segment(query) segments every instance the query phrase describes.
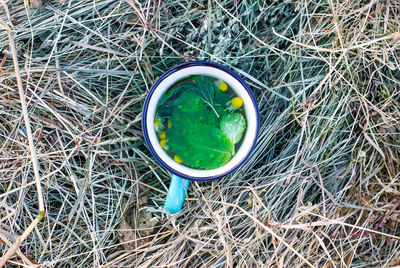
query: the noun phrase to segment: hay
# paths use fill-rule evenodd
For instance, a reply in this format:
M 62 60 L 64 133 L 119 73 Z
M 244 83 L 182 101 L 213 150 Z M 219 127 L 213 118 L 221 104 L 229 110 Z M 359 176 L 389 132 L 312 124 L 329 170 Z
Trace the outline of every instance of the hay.
M 139 1 L 121 1 L 101 0 L 93 2 L 67 1 L 45 1 L 39 9 L 32 9 L 27 1 L 8 1 L 0 7 L 0 17 L 10 26 L 16 47 L 38 164 L 46 215 L 22 244 L 9 264 L 38 263 L 48 266 L 140 266 L 279 267 L 320 266 L 362 267 L 399 265 L 400 163 L 400 82 L 400 28 L 399 24 L 400 4 L 396 1 L 260 1 Z M 141 110 L 146 93 L 159 75 L 176 64 L 192 59 L 213 61 L 226 65 L 241 74 L 253 88 L 260 105 L 261 129 L 258 144 L 250 160 L 237 172 L 212 183 L 192 183 L 181 215 L 170 216 L 161 211 L 170 176 L 150 155 L 143 141 L 140 123 Z M 38 197 L 28 143 L 28 135 L 23 119 L 7 32 L 1 29 L 0 124 L 0 248 L 3 253 L 25 231 L 39 212 Z M 128 216 L 143 215 L 144 211 L 160 223 L 147 229 L 136 222 L 127 229 Z

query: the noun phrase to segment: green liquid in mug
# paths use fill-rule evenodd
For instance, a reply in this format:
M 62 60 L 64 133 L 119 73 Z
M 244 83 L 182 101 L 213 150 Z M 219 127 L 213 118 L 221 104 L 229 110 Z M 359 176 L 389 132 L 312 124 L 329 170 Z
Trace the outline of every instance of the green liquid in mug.
M 154 126 L 158 136 L 161 147 L 177 162 L 192 168 L 203 169 L 214 169 L 223 166 L 234 156 L 236 150 L 240 147 L 243 135 L 246 130 L 247 123 L 244 114 L 243 100 L 224 82 L 207 76 L 196 75 L 177 82 L 166 91 L 159 101 Z

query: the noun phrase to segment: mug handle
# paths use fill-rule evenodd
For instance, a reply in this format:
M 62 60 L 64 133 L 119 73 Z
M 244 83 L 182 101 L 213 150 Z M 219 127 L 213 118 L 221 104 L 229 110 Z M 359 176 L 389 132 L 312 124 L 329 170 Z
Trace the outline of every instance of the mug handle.
M 171 184 L 170 184 L 165 203 L 164 208 L 169 212 L 172 214 L 179 212 L 181 210 L 186 194 L 189 184 L 189 180 L 184 179 L 173 174 L 172 173 L 171 180 Z

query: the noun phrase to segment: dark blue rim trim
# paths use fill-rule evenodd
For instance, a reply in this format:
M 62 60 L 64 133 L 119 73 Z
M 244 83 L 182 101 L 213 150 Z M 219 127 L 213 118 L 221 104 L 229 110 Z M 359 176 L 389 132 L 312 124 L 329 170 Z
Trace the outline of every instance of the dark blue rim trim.
M 259 132 L 259 111 L 256 99 L 255 99 L 254 95 L 249 86 L 241 77 L 231 70 L 219 64 L 211 62 L 203 61 L 193 61 L 178 65 L 174 67 L 166 72 L 154 83 L 149 92 L 146 98 L 143 109 L 142 116 L 142 129 L 145 141 L 149 149 L 152 154 L 162 166 L 172 173 L 180 177 L 191 180 L 200 181 L 210 181 L 225 176 L 239 168 L 248 158 L 251 154 L 255 147 Z M 150 142 L 146 125 L 146 117 L 148 109 L 149 101 L 155 90 L 158 86 L 165 78 L 174 73 L 185 68 L 192 67 L 195 66 L 204 66 L 213 67 L 221 70 L 227 73 L 237 79 L 241 83 L 248 93 L 252 101 L 257 113 L 256 131 L 256 135 L 252 145 L 251 149 L 244 159 L 234 167 L 228 171 L 221 174 L 217 176 L 212 176 L 204 178 L 194 178 L 181 173 L 177 171 L 169 166 L 158 156 Z

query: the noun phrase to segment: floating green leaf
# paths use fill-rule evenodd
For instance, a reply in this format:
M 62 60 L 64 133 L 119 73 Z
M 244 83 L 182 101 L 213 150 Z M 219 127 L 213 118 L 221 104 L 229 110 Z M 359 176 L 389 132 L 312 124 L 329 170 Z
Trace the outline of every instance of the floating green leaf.
M 193 90 L 194 85 L 189 84 L 186 84 L 179 86 L 169 90 L 165 93 L 163 94 L 158 103 L 158 106 L 162 106 L 166 101 L 171 99 L 173 97 L 178 93 L 181 93 L 186 91 L 187 90 Z
M 219 117 L 219 115 L 214 106 L 215 91 L 215 87 L 211 79 L 203 76 L 194 76 L 193 78 L 195 85 L 195 90 L 199 97 L 213 110 L 217 117 Z
M 198 121 L 203 122 L 207 119 L 209 112 L 206 106 L 198 95 L 192 91 L 185 91 L 175 102 L 175 106 L 173 112 L 172 120 L 173 124 L 176 123 L 181 123 L 190 124 L 194 121 Z
M 220 125 L 220 129 L 225 136 L 230 140 L 232 144 L 237 144 L 240 140 L 243 134 L 246 127 L 246 122 L 242 114 L 238 113 L 232 113 L 224 116 L 221 120 Z
M 168 145 L 171 151 L 182 159 L 184 164 L 195 168 L 214 169 L 224 165 L 230 160 L 234 146 L 220 131 L 219 129 L 214 126 L 199 122 L 193 122 L 190 124 L 184 124 L 180 123 L 174 124 L 172 126 L 166 133 L 168 141 Z
M 158 113 L 162 116 L 166 118 L 170 118 L 177 101 L 183 96 L 178 94 L 181 94 L 187 92 L 194 92 L 194 85 L 189 84 L 185 84 L 180 86 L 179 86 L 170 90 L 163 94 L 158 103 Z

